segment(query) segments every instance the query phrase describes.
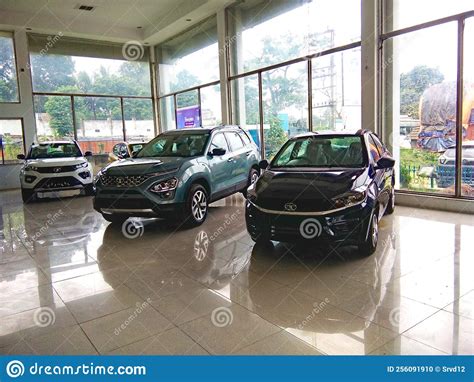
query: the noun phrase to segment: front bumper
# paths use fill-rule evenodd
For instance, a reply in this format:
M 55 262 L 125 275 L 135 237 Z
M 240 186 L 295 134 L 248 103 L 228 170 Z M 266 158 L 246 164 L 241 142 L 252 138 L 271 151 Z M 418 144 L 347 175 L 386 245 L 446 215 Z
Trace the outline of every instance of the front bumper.
M 34 171 L 25 172 L 21 175 L 20 180 L 22 189 L 38 192 L 50 192 L 72 190 L 80 190 L 93 183 L 92 173 L 86 168 L 79 171 L 65 172 L 56 174 L 48 173 L 47 175 L 38 173 Z M 79 175 L 84 172 L 83 176 Z
M 337 243 L 356 244 L 365 238 L 368 228 L 369 219 L 372 212 L 372 207 L 366 202 L 353 206 L 333 211 L 301 214 L 296 213 L 288 213 L 285 211 L 271 211 L 260 208 L 251 202 L 247 200 L 246 205 L 246 219 L 247 229 L 252 238 L 255 240 L 261 237 L 272 240 L 287 242 L 302 241 L 315 241 L 323 243 Z
M 105 188 L 97 185 L 96 194 L 94 198 L 93 206 L 95 210 L 102 214 L 113 214 L 140 217 L 172 217 L 182 213 L 184 210 L 184 202 L 177 202 L 175 194 L 166 200 L 160 199 L 160 196 L 153 194 L 149 191 L 145 191 L 140 188 Z

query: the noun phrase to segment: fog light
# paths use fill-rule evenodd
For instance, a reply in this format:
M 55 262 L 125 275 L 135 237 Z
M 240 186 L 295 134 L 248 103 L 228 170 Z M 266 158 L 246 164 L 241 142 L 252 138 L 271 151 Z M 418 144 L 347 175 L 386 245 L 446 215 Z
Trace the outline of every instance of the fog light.
M 27 175 L 26 177 L 25 175 L 25 182 L 27 183 L 31 183 L 35 181 L 36 177 L 36 176 Z
M 90 177 L 91 175 L 89 171 L 86 171 L 79 173 L 79 175 L 82 179 L 86 179 Z

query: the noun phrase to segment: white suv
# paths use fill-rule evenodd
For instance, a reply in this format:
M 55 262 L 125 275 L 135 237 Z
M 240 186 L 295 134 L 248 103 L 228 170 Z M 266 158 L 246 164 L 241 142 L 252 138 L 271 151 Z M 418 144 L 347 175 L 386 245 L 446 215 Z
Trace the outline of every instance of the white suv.
M 93 176 L 92 164 L 85 158 L 93 155 L 90 151 L 83 154 L 78 144 L 74 141 L 54 141 L 36 144 L 32 144 L 26 157 L 23 155 L 18 155 L 18 159 L 22 159 L 26 161 L 20 171 L 20 177 L 22 196 L 23 201 L 27 203 L 38 198 L 69 196 L 81 194 L 90 195 L 94 195 Z

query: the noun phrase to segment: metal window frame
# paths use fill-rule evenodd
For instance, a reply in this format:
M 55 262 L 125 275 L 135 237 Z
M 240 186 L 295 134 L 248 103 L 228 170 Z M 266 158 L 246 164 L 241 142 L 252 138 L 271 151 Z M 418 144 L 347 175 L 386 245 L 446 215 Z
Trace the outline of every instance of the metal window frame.
M 457 22 L 457 34 L 456 81 L 456 135 L 455 188 L 454 195 L 429 192 L 421 192 L 409 190 L 397 190 L 397 192 L 408 194 L 421 195 L 440 196 L 453 199 L 474 199 L 474 197 L 462 194 L 462 135 L 463 130 L 462 121 L 463 102 L 464 70 L 464 26 L 467 19 L 474 17 L 474 11 L 469 11 L 421 23 L 411 26 L 394 30 L 389 32 L 380 33 L 379 40 L 379 62 L 383 62 L 383 47 L 386 40 L 403 35 L 452 22 Z M 379 106 L 383 106 L 385 101 L 385 92 L 386 80 L 384 76 L 385 69 L 380 65 L 379 78 L 381 93 L 379 100 Z M 379 22 L 381 32 L 384 28 L 383 22 L 385 14 L 381 13 L 380 22 Z M 383 116 L 380 115 L 379 127 L 381 126 Z M 380 1 L 380 8 L 383 12 L 383 1 Z
M 104 94 L 84 93 L 73 93 L 51 92 L 32 92 L 33 100 L 33 106 L 34 102 L 35 96 L 56 97 L 67 97 L 70 99 L 71 109 L 71 114 L 73 127 L 73 131 L 74 139 L 77 140 L 77 124 L 75 108 L 75 99 L 80 97 L 85 98 L 109 98 L 118 99 L 120 103 L 121 115 L 122 131 L 122 135 L 123 141 L 126 141 L 126 129 L 124 111 L 124 99 L 128 99 L 147 100 L 151 101 L 153 116 L 155 116 L 155 112 L 154 108 L 153 97 L 143 96 L 135 96 L 113 95 Z M 153 122 L 155 131 L 156 133 L 156 127 L 154 119 Z M 11 119 L 10 117 L 5 119 Z

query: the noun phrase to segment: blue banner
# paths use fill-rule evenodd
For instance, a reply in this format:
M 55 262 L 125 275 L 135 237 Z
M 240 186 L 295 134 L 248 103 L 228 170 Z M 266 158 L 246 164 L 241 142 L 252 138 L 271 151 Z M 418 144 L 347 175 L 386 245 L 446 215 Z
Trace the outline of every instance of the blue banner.
M 453 382 L 473 381 L 473 356 L 467 356 L 10 356 L 1 357 L 0 381 L 110 381 L 185 381 L 189 382 L 217 380 L 222 381 L 293 381 L 297 380 L 322 381 L 445 381 Z

